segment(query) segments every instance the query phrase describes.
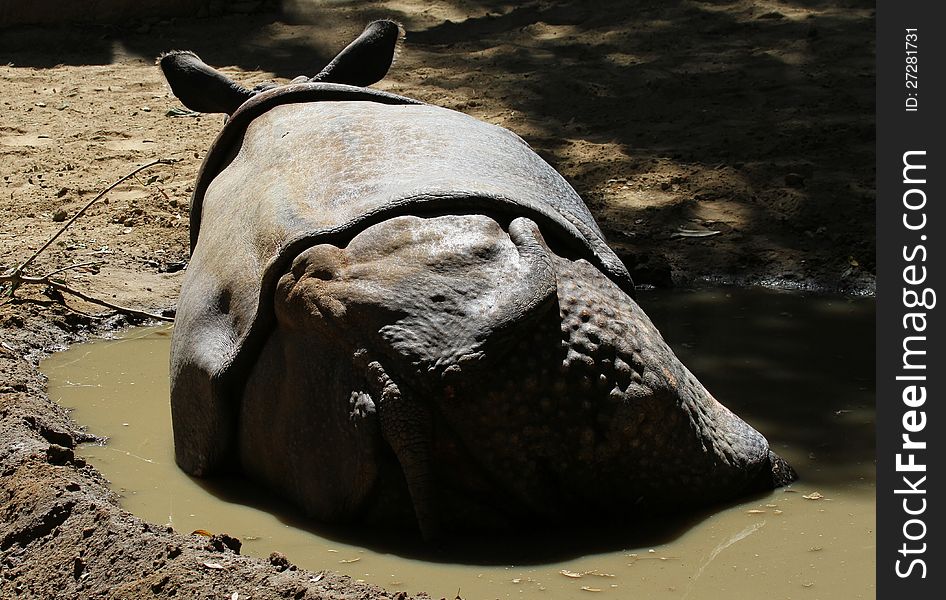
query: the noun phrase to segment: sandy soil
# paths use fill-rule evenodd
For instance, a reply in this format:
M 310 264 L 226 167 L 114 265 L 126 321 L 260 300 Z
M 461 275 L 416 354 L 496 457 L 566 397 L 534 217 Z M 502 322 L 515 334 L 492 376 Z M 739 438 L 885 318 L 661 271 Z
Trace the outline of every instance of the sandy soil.
M 221 116 L 182 116 L 152 60 L 165 49 L 191 49 L 247 85 L 315 73 L 372 18 L 393 17 L 409 31 L 400 59 L 379 87 L 474 115 L 519 133 L 574 185 L 639 283 L 661 286 L 721 283 L 782 285 L 871 294 L 874 269 L 874 92 L 872 3 L 757 0 L 549 2 L 436 1 L 319 2 L 286 1 L 283 12 L 99 26 L 4 30 L 0 36 L 2 100 L 0 115 L 0 273 L 21 263 L 97 192 L 137 166 L 162 157 L 179 161 L 145 171 L 94 206 L 29 267 L 33 276 L 80 263 L 92 263 L 60 274 L 68 285 L 113 302 L 159 312 L 172 310 L 186 261 L 189 193 L 200 161 L 222 123 Z M 47 397 L 36 364 L 43 354 L 81 338 L 127 324 L 127 318 L 94 318 L 64 309 L 44 286 L 23 286 L 16 293 L 22 300 L 0 306 L 0 461 L 4 501 L 0 537 L 0 596 L 49 597 L 230 596 L 251 581 L 253 597 L 374 597 L 382 592 L 328 574 L 321 578 L 209 548 L 207 541 L 146 524 L 123 512 L 100 475 L 70 454 L 83 435 Z M 70 305 L 88 313 L 100 309 L 69 299 Z

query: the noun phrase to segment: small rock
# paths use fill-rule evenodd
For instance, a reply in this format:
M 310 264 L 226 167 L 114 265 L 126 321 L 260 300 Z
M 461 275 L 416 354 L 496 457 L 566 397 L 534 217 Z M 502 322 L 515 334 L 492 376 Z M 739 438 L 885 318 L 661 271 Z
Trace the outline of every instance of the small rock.
M 804 187 L 805 180 L 804 176 L 797 173 L 789 173 L 785 175 L 785 184 L 790 187 L 797 188 Z
M 283 553 L 275 551 L 270 554 L 269 559 L 270 564 L 274 566 L 280 573 L 292 567 L 294 567 Z
M 169 273 L 174 273 L 178 272 L 182 270 L 186 267 L 186 262 L 168 262 L 164 267 L 164 272 Z
M 212 551 L 223 552 L 228 549 L 236 554 L 240 554 L 242 543 L 239 539 L 224 533 L 212 535 L 205 548 Z
M 75 556 L 73 563 L 73 574 L 75 579 L 79 579 L 82 575 L 85 568 L 85 562 L 81 556 Z
M 50 464 L 59 465 L 63 465 L 74 460 L 74 453 L 72 449 L 56 444 L 50 444 L 46 452 L 47 456 L 47 460 Z
M 152 583 L 151 587 L 153 594 L 160 594 L 165 586 L 169 582 L 170 578 L 168 575 L 164 575 L 158 582 Z
M 53 222 L 61 222 L 65 221 L 68 215 L 67 215 L 66 211 L 62 209 L 58 209 L 53 213 L 52 218 Z
M 17 327 L 21 328 L 24 326 L 24 322 L 22 318 L 16 315 L 8 316 L 2 324 L 3 327 Z M 12 348 L 5 346 L 8 350 L 12 350 Z

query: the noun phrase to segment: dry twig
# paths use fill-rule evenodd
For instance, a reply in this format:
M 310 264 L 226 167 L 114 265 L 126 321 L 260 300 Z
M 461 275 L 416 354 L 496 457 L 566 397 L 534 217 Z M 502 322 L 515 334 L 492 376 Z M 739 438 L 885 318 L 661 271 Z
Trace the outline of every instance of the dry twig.
M 70 226 L 96 202 L 117 186 L 142 171 L 160 164 L 172 164 L 177 161 L 170 159 L 158 159 L 135 169 L 111 184 L 87 203 L 47 241 L 27 259 L 17 267 L 0 276 L 0 282 L 9 285 L 3 294 L 8 297 L 8 301 L 14 299 L 16 290 L 22 285 L 26 284 L 43 285 L 80 298 L 88 302 L 109 308 L 118 312 L 134 316 L 166 321 L 174 321 L 171 318 L 122 306 L 102 300 L 70 287 L 60 281 L 52 280 L 53 276 L 68 270 L 98 264 L 94 262 L 90 262 L 72 265 L 54 270 L 44 276 L 36 277 L 25 275 L 26 268 L 45 250 Z

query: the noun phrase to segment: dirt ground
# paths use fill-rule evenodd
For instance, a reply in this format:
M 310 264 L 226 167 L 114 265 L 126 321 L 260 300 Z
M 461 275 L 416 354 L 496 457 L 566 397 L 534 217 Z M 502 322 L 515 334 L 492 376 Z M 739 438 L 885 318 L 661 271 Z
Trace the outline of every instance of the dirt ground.
M 114 303 L 171 314 L 187 258 L 188 197 L 201 160 L 222 123 L 221 116 L 183 114 L 152 61 L 162 50 L 189 49 L 247 85 L 315 73 L 371 19 L 387 17 L 403 22 L 408 36 L 397 62 L 379 88 L 465 112 L 515 131 L 563 174 L 582 196 L 637 282 L 644 285 L 759 284 L 870 294 L 874 288 L 874 13 L 872 2 L 807 0 L 527 2 L 383 0 L 370 2 L 284 1 L 282 11 L 163 21 L 0 30 L 0 177 L 0 273 L 23 262 L 98 192 L 133 168 L 162 157 L 179 161 L 147 170 L 98 202 L 29 267 L 33 276 L 84 263 L 59 275 L 68 285 Z M 121 510 L 102 477 L 70 452 L 85 437 L 47 397 L 36 366 L 42 355 L 85 337 L 129 324 L 126 317 L 98 318 L 64 309 L 45 286 L 22 286 L 17 301 L 0 306 L 0 463 L 3 499 L 0 533 L 0 597 L 238 597 L 353 598 L 384 597 L 380 591 L 331 574 L 317 575 L 239 556 L 225 546 L 142 522 Z M 102 310 L 71 299 L 70 305 L 89 314 Z

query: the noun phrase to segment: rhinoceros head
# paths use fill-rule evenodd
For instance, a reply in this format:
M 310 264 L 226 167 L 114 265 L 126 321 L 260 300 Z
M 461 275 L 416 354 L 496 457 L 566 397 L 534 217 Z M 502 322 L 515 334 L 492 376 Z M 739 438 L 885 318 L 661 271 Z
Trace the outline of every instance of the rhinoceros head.
M 177 462 L 188 472 L 203 475 L 228 467 L 246 471 L 324 520 L 392 521 L 413 514 L 426 536 L 442 528 L 496 524 L 524 518 L 553 518 L 574 511 L 621 517 L 717 501 L 790 481 L 794 474 L 760 434 L 716 401 L 679 361 L 632 297 L 633 283 L 575 191 L 516 135 L 462 114 L 363 87 L 384 74 L 395 49 L 397 25 L 376 21 L 316 77 L 253 94 L 184 52 L 165 56 L 160 62 L 174 90 L 188 106 L 232 114 L 201 168 L 191 205 L 192 258 L 182 288 L 172 346 L 172 408 Z

